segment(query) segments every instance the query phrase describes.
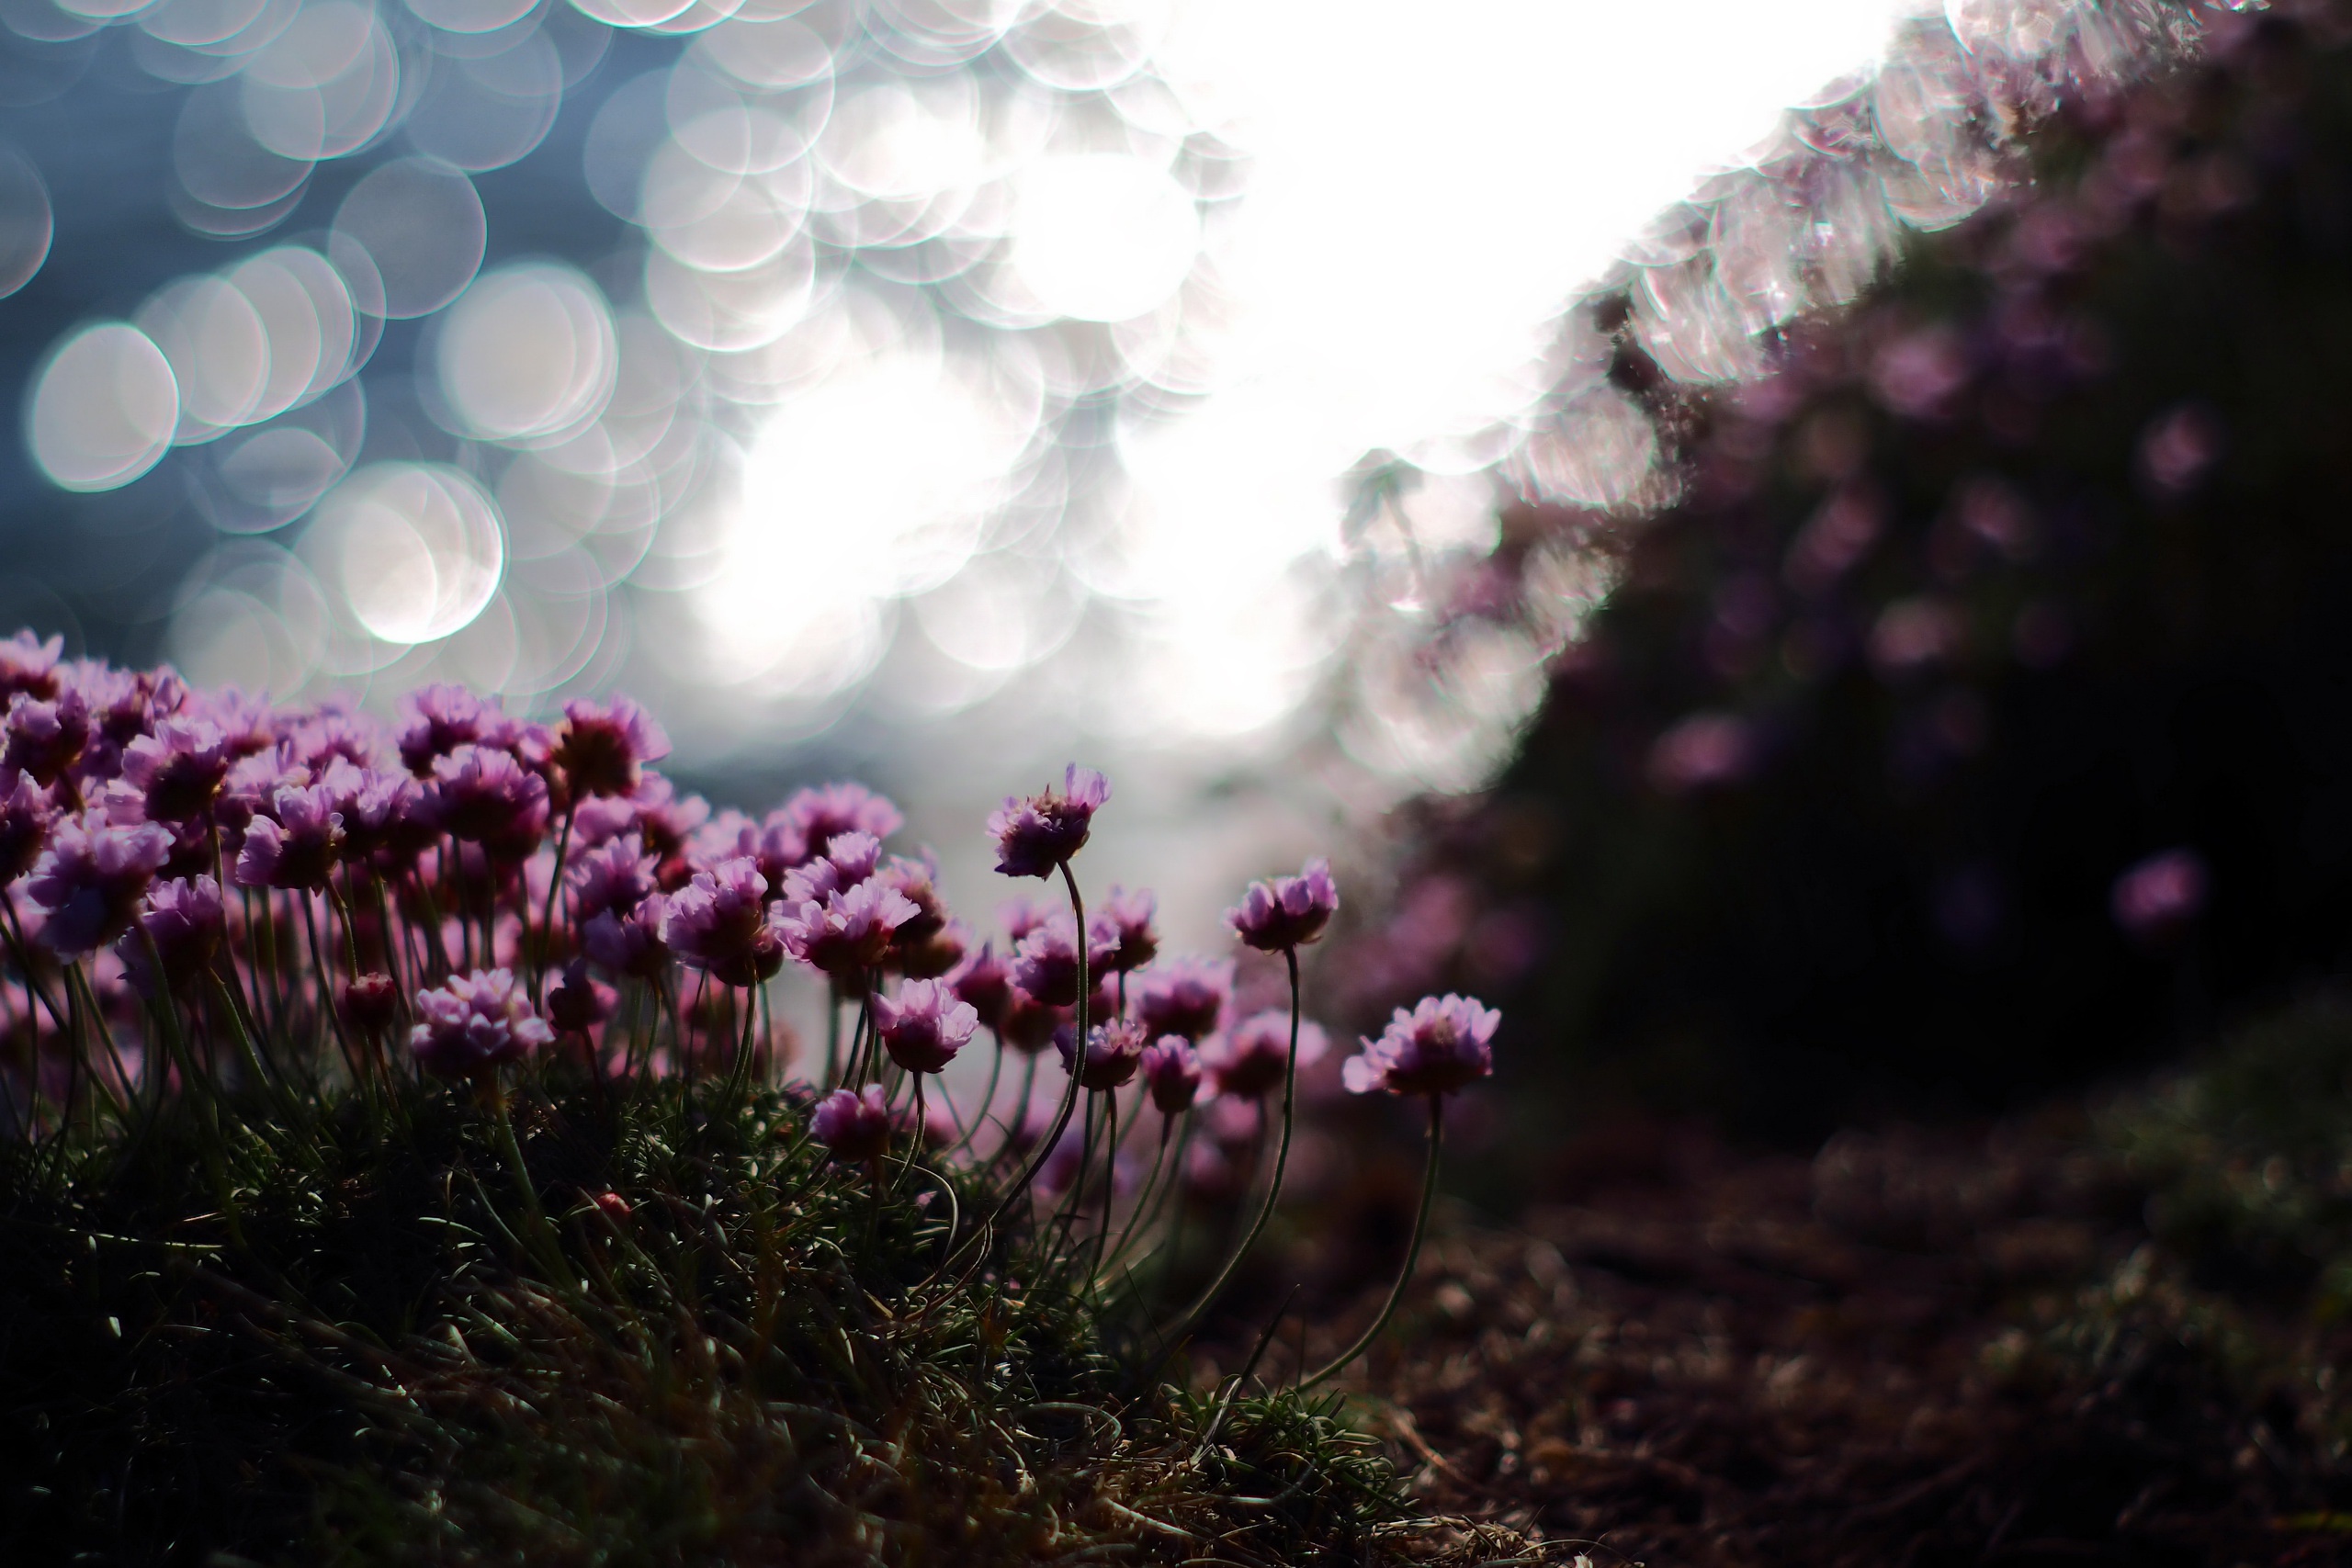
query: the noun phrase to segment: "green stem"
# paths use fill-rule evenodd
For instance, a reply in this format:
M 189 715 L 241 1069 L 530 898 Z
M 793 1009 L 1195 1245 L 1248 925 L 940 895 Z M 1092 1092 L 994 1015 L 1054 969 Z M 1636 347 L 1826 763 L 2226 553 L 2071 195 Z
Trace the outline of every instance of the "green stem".
M 1431 1095 L 1425 1171 L 1419 1203 L 1406 1258 L 1396 1282 L 1377 1318 L 1353 1343 L 1324 1367 L 1303 1379 L 1298 1387 L 1303 1391 L 1325 1381 L 1346 1368 L 1371 1346 L 1390 1322 L 1415 1272 L 1437 1184 L 1442 1144 L 1442 1095 Z
M 1059 865 L 1071 904 L 1075 924 L 1078 991 L 1075 1016 L 1076 1040 L 1069 1082 L 1056 1118 L 1023 1171 L 981 1231 L 992 1230 L 1027 1192 L 1066 1130 L 1078 1103 L 1080 1089 L 1080 1068 L 1085 1058 L 1091 995 L 1087 926 L 1082 897 L 1069 863 L 1065 859 Z M 1026 1101 L 1022 1110 L 1025 1123 Z

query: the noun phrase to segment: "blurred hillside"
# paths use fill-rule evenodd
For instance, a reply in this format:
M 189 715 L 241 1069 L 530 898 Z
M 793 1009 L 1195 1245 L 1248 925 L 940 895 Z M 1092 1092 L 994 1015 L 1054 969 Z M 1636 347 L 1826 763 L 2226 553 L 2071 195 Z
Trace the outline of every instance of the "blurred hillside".
M 1742 1123 L 1801 1138 L 1856 1111 L 1989 1107 L 2147 1059 L 2219 1019 L 2337 971 L 2352 916 L 2352 11 L 2310 4 L 2245 15 L 2195 7 L 2201 50 L 2123 88 L 2061 78 L 2019 122 L 1970 127 L 1981 153 L 2018 184 L 1948 230 L 1909 235 L 1883 278 L 1851 301 L 1756 333 L 1759 375 L 1711 387 L 1655 328 L 1657 290 L 1640 277 L 1571 325 L 1604 346 L 1607 385 L 1643 412 L 1661 446 L 1653 490 L 1672 498 L 1639 514 L 1531 502 L 1506 511 L 1504 540 L 1440 640 L 1539 619 L 1568 558 L 1616 585 L 1552 659 L 1543 703 L 1497 786 L 1476 802 L 1423 807 L 1389 923 L 1360 938 L 1361 1001 L 1440 979 L 1481 987 L 1512 1016 L 1513 1060 L 1604 1092 L 1734 1110 Z

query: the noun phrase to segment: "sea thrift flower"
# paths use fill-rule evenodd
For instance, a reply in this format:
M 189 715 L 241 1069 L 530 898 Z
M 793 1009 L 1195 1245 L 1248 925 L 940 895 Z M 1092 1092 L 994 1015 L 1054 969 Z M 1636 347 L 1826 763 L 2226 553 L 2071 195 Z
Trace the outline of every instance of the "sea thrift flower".
M 1012 961 L 1012 978 L 1027 994 L 1050 1006 L 1071 1006 L 1077 1002 L 1080 987 L 1075 921 L 1067 914 L 1056 917 L 1032 931 L 1017 945 Z M 1115 949 L 1097 932 L 1097 939 L 1090 942 L 1087 955 L 1090 973 L 1100 976 Z
M 5 725 L 6 750 L 0 752 L 0 768 L 19 768 L 44 784 L 52 784 L 78 761 L 91 736 L 87 705 L 78 693 L 69 688 L 48 702 L 20 694 L 10 699 Z
M 1011 987 L 1003 1020 L 998 1029 L 1000 1039 L 1007 1045 L 1031 1055 L 1042 1051 L 1071 1020 L 1067 1009 L 1046 1004 L 1015 985 Z
M 927 851 L 921 861 L 897 855 L 871 874 L 878 876 L 884 885 L 899 892 L 916 907 L 917 915 L 899 929 L 894 940 L 894 947 L 903 952 L 917 949 L 929 942 L 947 926 L 949 916 L 936 887 L 937 869 L 935 862 Z
M 910 1073 L 940 1073 L 971 1038 L 979 1021 L 976 1009 L 957 998 L 953 988 L 939 980 L 913 980 L 901 987 L 896 998 L 876 994 L 873 1003 L 876 1027 L 885 1049 L 898 1065 Z
M 1444 998 L 1424 997 L 1409 1013 L 1400 1007 L 1379 1040 L 1363 1039 L 1362 1054 L 1342 1064 L 1343 1083 L 1351 1093 L 1383 1090 L 1396 1094 L 1437 1096 L 1452 1092 L 1492 1073 L 1491 1040 L 1502 1015 L 1472 998 L 1448 993 Z
M 891 802 L 855 783 L 839 783 L 797 792 L 782 809 L 799 840 L 799 853 L 804 860 L 830 853 L 836 835 L 860 831 L 882 840 L 903 826 L 903 816 Z
M 165 718 L 153 734 L 132 738 L 122 751 L 122 784 L 136 793 L 145 820 L 174 825 L 200 818 L 209 813 L 226 779 L 232 759 L 228 739 L 218 725 L 202 718 Z
M 633 831 L 613 838 L 579 854 L 566 868 L 566 880 L 571 890 L 575 920 L 583 925 L 607 910 L 630 910 L 656 889 L 656 858 L 643 852 L 641 839 Z
M 344 847 L 343 816 L 334 809 L 334 795 L 323 784 L 301 787 L 280 787 L 272 796 L 268 815 L 256 815 L 249 825 L 234 869 L 235 880 L 243 886 L 318 890 L 324 887 Z
M 589 958 L 612 972 L 648 980 L 659 978 L 672 956 L 662 934 L 668 915 L 669 897 L 657 892 L 648 895 L 628 914 L 610 908 L 591 919 L 582 929 L 582 944 Z
M 339 761 L 365 773 L 374 771 L 379 761 L 379 737 L 372 721 L 353 713 L 330 710 L 295 727 L 288 741 L 288 755 L 299 764 L 322 773 Z
M 450 1078 L 478 1075 L 551 1043 L 554 1033 L 546 1021 L 537 1016 L 508 969 L 499 968 L 450 977 L 441 987 L 418 992 L 415 1000 L 419 1021 L 412 1029 L 409 1046 L 423 1068 L 438 1076 Z
M 1006 930 L 1009 944 L 1017 945 L 1023 939 L 1059 913 L 1062 907 L 1058 902 L 1049 902 L 1022 895 L 1006 900 L 1000 906 L 999 916 Z
M 874 875 L 880 861 L 881 846 L 879 839 L 859 830 L 835 834 L 827 852 L 786 872 L 781 888 L 783 898 L 792 904 L 822 900 L 831 894 L 857 886 Z
M 1097 973 L 1127 973 L 1148 965 L 1158 953 L 1159 939 L 1153 925 L 1157 897 L 1148 888 L 1128 893 L 1114 885 L 1098 910 L 1090 913 L 1090 931 L 1096 943 L 1109 946 L 1113 950 Z
M 1338 895 L 1326 861 L 1318 859 L 1307 863 L 1300 874 L 1251 883 L 1239 904 L 1226 912 L 1226 920 L 1247 945 L 1266 952 L 1285 952 L 1318 940 L 1338 906 Z
M 833 1090 L 818 1105 L 811 1118 L 811 1134 L 838 1158 L 855 1163 L 871 1163 L 879 1159 L 888 1149 L 893 1124 L 880 1086 L 867 1086 L 861 1095 L 844 1089 Z
M 526 769 L 509 751 L 470 742 L 433 761 L 432 808 L 446 831 L 458 840 L 480 843 L 497 859 L 518 860 L 526 857 L 544 833 L 549 811 L 547 780 Z
M 2117 925 L 2132 940 L 2143 942 L 2160 942 L 2179 933 L 2201 912 L 2207 896 L 2208 875 L 2204 861 L 2192 849 L 2176 848 L 2147 857 L 2128 869 L 2115 881 L 2110 897 L 2110 912 Z
M 688 886 L 672 898 L 662 929 L 662 939 L 684 965 L 706 970 L 724 984 L 750 987 L 771 976 L 780 968 L 784 954 L 783 942 L 767 923 L 768 891 L 752 859 L 745 857 L 727 861 L 712 871 L 695 874 Z
M 29 776 L 18 771 L 14 776 L 14 784 L 0 798 L 0 886 L 11 883 L 29 870 L 48 842 L 54 808 L 49 792 Z
M 1216 1031 L 1223 1021 L 1233 990 L 1234 964 L 1230 959 L 1210 959 L 1185 956 L 1163 960 L 1136 977 L 1131 993 L 1136 1014 L 1154 1036 L 1172 1034 L 1195 1043 Z
M 1059 791 L 1049 788 L 1024 800 L 1012 795 L 988 820 L 988 831 L 998 841 L 998 871 L 1005 875 L 1046 877 L 1077 853 L 1088 840 L 1092 817 L 1109 799 L 1112 789 L 1102 773 L 1070 763 L 1067 766 L 1064 785 Z
M 135 928 L 118 940 L 115 952 L 124 964 L 127 979 L 143 995 L 153 997 L 164 990 L 175 990 L 209 966 L 226 931 L 221 890 L 213 876 L 199 876 L 157 883 L 147 895 L 147 908 L 136 917 Z
M 411 775 L 390 769 L 360 769 L 338 758 L 322 782 L 334 794 L 345 832 L 345 858 L 354 862 L 368 861 L 388 873 L 403 870 L 441 839 L 424 788 Z
M 946 981 L 960 999 L 972 1007 L 980 1022 L 1001 1036 L 1006 1017 L 1012 1006 L 1013 988 L 1010 967 L 1004 960 L 994 954 L 991 944 L 984 943 L 978 952 L 967 956 L 949 972 Z
M 1256 1013 L 1225 1034 L 1211 1037 L 1201 1045 L 1202 1062 L 1221 1094 L 1242 1100 L 1258 1098 L 1283 1085 L 1289 1070 L 1290 1013 L 1278 1008 Z M 1297 1061 L 1302 1067 L 1318 1061 L 1329 1050 L 1329 1036 L 1313 1021 L 1302 1020 L 1299 1026 Z
M 867 881 L 842 892 L 832 893 L 821 903 L 812 899 L 802 902 L 777 921 L 785 945 L 794 958 L 839 979 L 860 976 L 878 965 L 888 950 L 892 931 L 915 915 L 914 906 L 898 892 Z
M 1082 1064 L 1078 1063 L 1073 1030 L 1058 1031 L 1054 1040 L 1066 1069 L 1076 1072 L 1082 1087 L 1091 1090 L 1108 1090 L 1122 1087 L 1136 1075 L 1148 1041 L 1141 1026 L 1131 1020 L 1116 1019 L 1090 1029 Z
M 564 721 L 554 733 L 548 761 L 562 773 L 575 797 L 625 795 L 633 792 L 639 781 L 642 764 L 668 756 L 671 744 L 660 726 L 634 702 L 617 694 L 605 704 L 582 699 L 565 704 Z
M 341 986 L 337 1007 L 347 1026 L 370 1036 L 390 1027 L 396 1019 L 398 1008 L 397 990 L 392 976 L 378 970 L 358 975 Z
M 29 629 L 20 629 L 0 644 L 0 700 L 21 694 L 45 700 L 54 696 L 58 689 L 56 669 L 62 649 L 62 636 L 53 635 L 45 641 L 39 640 Z
M 1179 1115 L 1195 1103 L 1203 1079 L 1203 1069 L 1197 1052 L 1186 1039 L 1168 1034 L 1142 1051 L 1139 1067 L 1154 1104 L 1164 1116 Z
M 46 913 L 40 939 L 62 956 L 74 957 L 100 947 L 128 930 L 155 874 L 169 857 L 172 842 L 169 833 L 160 826 L 109 827 L 94 814 L 84 820 L 61 820 L 24 886 L 28 901 Z
M 493 711 L 472 693 L 456 684 L 435 683 L 410 693 L 399 699 L 404 721 L 397 734 L 396 744 L 401 761 L 420 779 L 432 778 L 434 762 L 482 738 L 486 720 L 493 717 Z
M 585 1034 L 593 1026 L 610 1018 L 617 998 L 612 988 L 593 978 L 584 962 L 576 960 L 563 970 L 560 981 L 546 992 L 546 1009 L 550 1023 L 559 1031 Z
M 896 933 L 886 962 L 908 978 L 934 978 L 951 974 L 965 961 L 972 933 L 962 921 L 950 919 L 920 942 L 907 941 L 904 926 Z M 918 920 L 922 919 L 922 903 L 910 897 L 918 908 Z

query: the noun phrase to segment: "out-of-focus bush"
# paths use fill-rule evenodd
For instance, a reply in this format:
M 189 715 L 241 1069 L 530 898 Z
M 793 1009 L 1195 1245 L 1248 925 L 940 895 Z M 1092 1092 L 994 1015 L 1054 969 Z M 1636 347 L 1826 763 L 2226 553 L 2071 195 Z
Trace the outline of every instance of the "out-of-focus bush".
M 2214 22 L 2203 60 L 2123 92 L 2071 97 L 2020 140 L 2018 187 L 1956 228 L 1915 238 L 1890 276 L 1843 310 L 1802 320 L 1769 342 L 1771 374 L 1736 388 L 1698 392 L 1671 381 L 1626 329 L 1623 298 L 1593 308 L 1614 347 L 1611 379 L 1648 411 L 1673 457 L 1677 500 L 1636 524 L 1530 505 L 1510 512 L 1495 567 L 1522 592 L 1488 594 L 1477 616 L 1525 615 L 1565 539 L 1611 558 L 1620 584 L 1552 664 L 1546 698 L 1498 784 L 1475 803 L 1425 807 L 1389 925 L 1357 939 L 1364 998 L 1456 979 L 1505 998 L 1524 1062 L 1624 1094 L 1731 1108 L 1746 1123 L 1802 1137 L 1857 1110 L 1995 1105 L 2139 1062 L 2222 1016 L 2337 965 L 2352 929 L 2352 33 L 2344 7 L 2321 4 Z

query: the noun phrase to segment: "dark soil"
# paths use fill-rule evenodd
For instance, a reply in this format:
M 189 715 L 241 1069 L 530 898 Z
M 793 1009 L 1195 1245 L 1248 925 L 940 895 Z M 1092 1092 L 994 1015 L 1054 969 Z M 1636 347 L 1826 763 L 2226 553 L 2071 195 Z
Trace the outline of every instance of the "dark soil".
M 2209 1565 L 2352 1564 L 2352 1490 L 2333 1376 L 2352 1339 L 2316 1325 L 2293 1278 L 2200 1278 L 2145 1229 L 2146 1194 L 2062 1119 L 1969 1134 L 1905 1129 L 1836 1136 L 1813 1158 L 1732 1153 L 1700 1134 L 1638 1126 L 1577 1150 L 1584 1176 L 1509 1231 L 1454 1221 L 1428 1248 L 1405 1314 L 1357 1385 L 1426 1506 L 1503 1528 L 1529 1542 L 1521 1559 L 1681 1565 Z

